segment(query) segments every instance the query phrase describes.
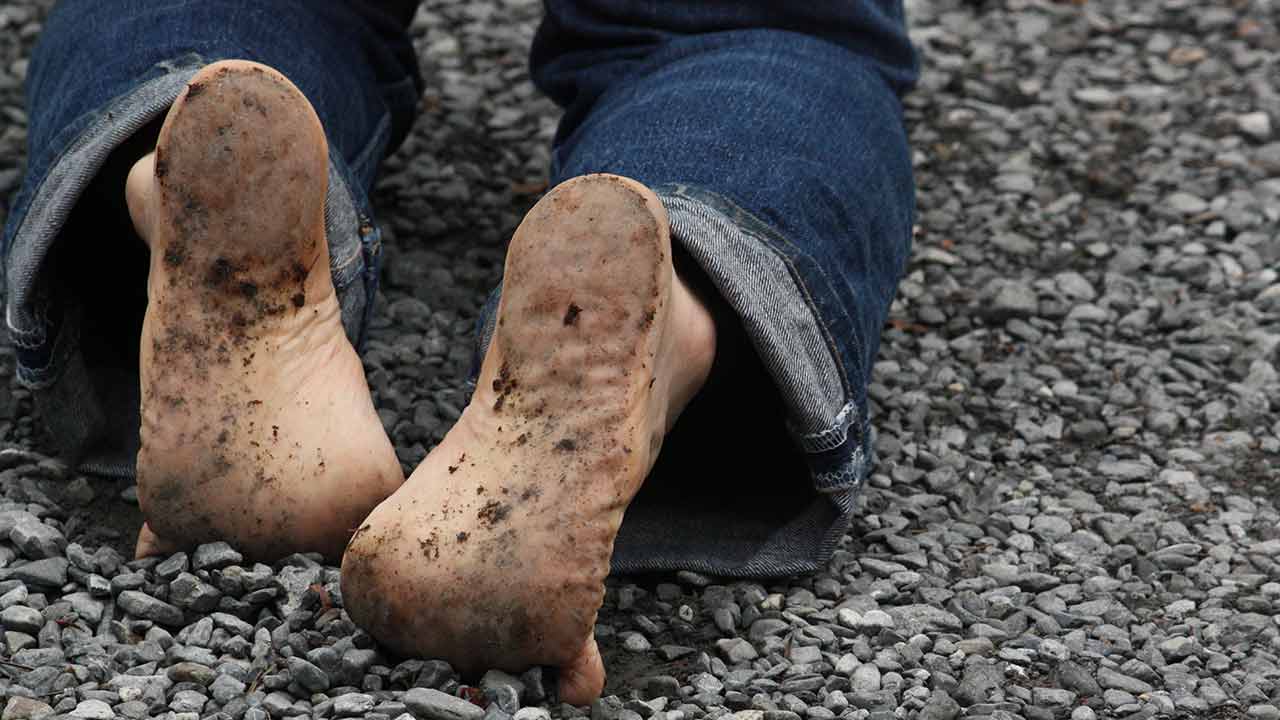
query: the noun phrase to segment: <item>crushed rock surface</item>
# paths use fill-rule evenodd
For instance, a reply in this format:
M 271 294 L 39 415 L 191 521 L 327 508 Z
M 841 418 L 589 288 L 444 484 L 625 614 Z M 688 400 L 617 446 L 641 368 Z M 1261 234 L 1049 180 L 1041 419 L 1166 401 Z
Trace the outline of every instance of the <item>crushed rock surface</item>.
M 127 562 L 139 518 L 131 487 L 84 478 L 51 457 L 26 390 L 0 382 L 0 698 L 3 718 L 371 718 L 377 720 L 533 720 L 589 714 L 593 720 L 833 720 L 1280 718 L 1280 391 L 1280 162 L 1277 12 L 1270 1 L 1118 0 L 1111 2 L 907 0 L 907 10 L 925 64 L 920 88 L 905 101 L 919 189 L 918 235 L 870 387 L 879 459 L 857 521 L 826 569 L 812 576 L 765 582 L 724 582 L 695 574 L 612 579 L 597 632 L 611 675 L 606 697 L 585 710 L 555 703 L 550 672 L 462 678 L 440 660 L 388 658 L 342 611 L 337 569 L 300 554 L 272 566 L 249 563 L 220 543 L 165 558 Z M 504 243 L 543 187 L 557 111 L 530 86 L 524 60 L 541 6 L 532 0 L 427 1 L 412 28 L 428 81 L 423 115 L 378 182 L 376 200 L 388 242 L 383 291 L 365 362 L 379 412 L 406 468 L 412 469 L 461 413 L 476 312 L 500 273 Z M 0 2 L 0 196 L 20 180 L 26 124 L 21 85 L 49 0 Z M 12 377 L 13 351 L 3 347 L 0 368 Z

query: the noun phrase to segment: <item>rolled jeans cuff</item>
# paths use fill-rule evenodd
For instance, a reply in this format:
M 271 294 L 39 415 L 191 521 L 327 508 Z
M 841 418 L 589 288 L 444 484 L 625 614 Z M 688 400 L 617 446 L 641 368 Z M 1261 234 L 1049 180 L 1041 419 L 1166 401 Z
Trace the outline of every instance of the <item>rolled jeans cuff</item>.
M 88 366 L 79 350 L 81 308 L 61 297 L 58 289 L 65 279 L 56 277 L 46 261 L 83 193 L 104 165 L 109 155 L 129 138 L 168 111 L 192 76 L 212 61 L 192 53 L 162 64 L 136 87 L 76 121 L 77 131 L 41 172 L 28 174 L 6 226 L 5 259 L 6 324 L 16 350 L 17 380 L 33 390 L 45 424 L 58 443 L 60 452 L 88 473 L 132 477 L 137 446 L 137 396 L 123 409 L 120 398 L 101 397 L 94 375 L 102 370 Z M 372 307 L 381 252 L 380 234 L 371 218 L 366 197 L 347 164 L 330 146 L 325 218 L 331 272 L 339 300 L 343 326 L 354 345 L 361 345 Z
M 643 491 L 628 510 L 615 545 L 612 567 L 615 572 L 690 570 L 735 577 L 783 576 L 817 570 L 829 559 L 852 520 L 855 503 L 873 460 L 864 394 L 850 391 L 861 376 L 860 369 L 847 367 L 814 298 L 789 259 L 790 244 L 778 232 L 722 196 L 698 187 L 670 183 L 653 188 L 668 213 L 673 244 L 696 263 L 737 321 L 782 402 L 790 441 L 805 461 L 792 477 L 771 478 L 769 483 L 808 483 L 812 498 L 801 512 L 771 515 L 766 506 L 749 519 L 727 507 L 723 514 L 702 507 L 681 518 L 679 504 L 647 509 Z M 491 296 L 481 314 L 474 368 L 478 369 L 493 335 L 501 288 Z M 767 492 L 757 498 L 762 505 L 771 502 Z M 725 423 L 741 422 L 744 418 L 724 418 Z

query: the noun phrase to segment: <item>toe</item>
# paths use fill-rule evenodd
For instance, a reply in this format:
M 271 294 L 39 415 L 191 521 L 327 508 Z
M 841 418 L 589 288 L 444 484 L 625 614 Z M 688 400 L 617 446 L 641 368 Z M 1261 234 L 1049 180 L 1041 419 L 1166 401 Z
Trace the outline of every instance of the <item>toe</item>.
M 562 701 L 576 706 L 587 705 L 601 696 L 606 678 L 603 662 L 594 636 L 589 636 L 575 659 L 565 667 L 561 668 L 559 690 Z
M 153 189 L 155 178 L 155 152 L 146 155 L 134 164 L 126 180 L 126 199 L 131 219 L 138 234 L 149 244 L 151 209 L 151 204 L 155 196 Z
M 172 554 L 178 549 L 174 544 L 161 538 L 152 531 L 145 522 L 139 533 L 135 551 L 135 559 Z

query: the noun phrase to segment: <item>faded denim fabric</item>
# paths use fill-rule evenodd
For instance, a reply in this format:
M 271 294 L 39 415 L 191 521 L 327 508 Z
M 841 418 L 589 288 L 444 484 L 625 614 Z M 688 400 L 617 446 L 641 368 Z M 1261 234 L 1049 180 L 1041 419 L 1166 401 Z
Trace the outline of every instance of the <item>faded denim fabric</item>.
M 33 389 L 43 420 L 63 455 L 89 473 L 131 477 L 138 444 L 137 328 L 127 338 L 117 317 L 135 315 L 140 330 L 139 286 L 86 298 L 69 268 L 86 244 L 115 243 L 123 252 L 137 241 L 128 222 L 85 221 L 94 232 L 64 233 L 75 214 L 87 190 L 118 146 L 160 119 L 197 69 L 222 58 L 254 59 L 281 70 L 306 94 L 320 117 L 330 145 L 330 177 L 325 213 L 332 270 L 347 333 L 358 345 L 373 304 L 382 244 L 366 198 L 381 160 L 408 132 L 421 91 L 416 56 L 401 23 L 377 8 L 378 2 L 312 2 L 308 0 L 63 0 L 52 11 L 32 58 L 28 75 L 28 168 L 5 225 L 3 248 L 7 327 L 16 348 L 19 380 Z M 126 354 L 120 347 L 97 353 L 96 348 L 123 344 L 133 343 L 133 368 L 102 359 Z M 100 272 L 136 275 L 133 269 L 107 266 Z M 122 196 L 123 176 L 111 191 Z
M 535 83 L 566 109 L 553 152 L 552 184 L 589 172 L 615 172 L 653 186 L 669 213 L 680 273 L 709 298 L 721 334 L 712 378 L 672 432 L 653 474 L 629 509 L 614 552 L 616 571 L 690 569 L 724 575 L 781 575 L 814 570 L 828 557 L 847 528 L 872 461 L 866 390 L 887 311 L 909 252 L 915 200 L 899 97 L 915 81 L 917 67 L 899 0 L 854 0 L 836 3 L 737 2 L 653 3 L 634 0 L 549 0 L 530 58 Z M 20 378 L 37 390 L 46 422 L 72 441 L 67 453 L 89 471 L 130 475 L 137 428 L 136 376 L 131 399 L 79 350 L 84 309 L 47 257 L 57 243 L 82 241 L 61 235 L 72 208 L 113 149 L 163 113 L 198 66 L 221 58 L 242 57 L 273 65 L 290 77 L 315 104 L 332 146 L 327 226 L 347 333 L 358 342 L 375 292 L 380 247 L 366 197 L 379 161 L 411 124 L 419 83 L 406 28 L 409 3 L 218 0 L 153 3 L 142 0 L 64 0 L 50 19 L 30 71 L 31 164 L 4 233 L 9 329 L 19 348 Z M 482 313 L 477 355 L 491 338 L 496 292 Z
M 866 393 L 887 312 L 910 251 L 914 210 L 914 183 L 899 97 L 915 82 L 918 61 L 906 35 L 901 3 L 891 0 L 814 3 L 745 2 L 646 3 L 623 0 L 550 0 L 532 52 L 533 78 L 566 111 L 555 140 L 551 183 L 594 171 L 633 177 L 655 189 L 668 212 L 681 269 L 718 296 L 720 348 L 710 385 L 694 402 L 668 438 L 657 466 L 626 515 L 612 561 L 615 571 L 693 569 L 723 575 L 774 576 L 815 570 L 830 556 L 853 517 L 855 500 L 871 469 L 872 438 Z M 491 336 L 495 293 L 479 334 L 482 348 Z

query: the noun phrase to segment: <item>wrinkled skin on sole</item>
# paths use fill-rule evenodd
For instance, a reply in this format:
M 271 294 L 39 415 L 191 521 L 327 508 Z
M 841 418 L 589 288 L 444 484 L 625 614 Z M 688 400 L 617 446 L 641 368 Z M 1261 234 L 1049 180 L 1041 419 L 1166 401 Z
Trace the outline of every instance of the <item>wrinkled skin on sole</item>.
M 155 152 L 142 159 L 131 171 L 126 190 L 133 223 L 152 249 L 147 304 L 141 342 L 142 427 L 137 469 L 139 500 L 147 520 L 137 551 L 142 555 L 224 539 L 256 559 L 274 559 L 293 552 L 319 551 L 335 559 L 369 511 L 404 481 L 399 464 L 373 408 L 360 361 L 344 333 L 330 273 L 324 221 L 328 155 L 324 134 L 312 107 L 294 85 L 271 68 L 243 61 L 223 61 L 200 70 L 167 114 Z
M 445 658 L 465 673 L 495 667 L 517 671 L 536 664 L 560 667 L 562 699 L 583 705 L 599 695 L 606 676 L 592 633 L 622 515 L 644 480 L 676 415 L 704 382 L 714 351 L 714 327 L 708 314 L 674 275 L 666 213 L 653 193 L 636 182 L 610 175 L 591 175 L 564 182 L 536 205 L 516 232 L 509 250 L 495 336 L 483 364 L 476 393 L 460 420 L 404 486 L 371 514 L 350 543 L 343 564 L 343 598 L 352 617 L 383 643 L 405 654 Z

